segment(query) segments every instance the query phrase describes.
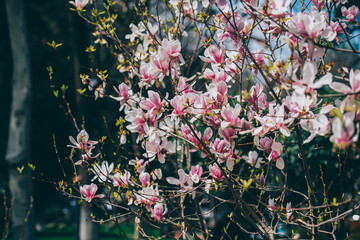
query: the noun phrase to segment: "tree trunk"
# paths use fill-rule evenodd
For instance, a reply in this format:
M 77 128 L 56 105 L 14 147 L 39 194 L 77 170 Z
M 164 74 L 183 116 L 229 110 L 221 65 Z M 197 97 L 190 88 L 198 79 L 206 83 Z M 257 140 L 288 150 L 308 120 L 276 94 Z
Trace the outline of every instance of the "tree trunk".
M 29 52 L 26 33 L 24 9 L 24 4 L 22 0 L 6 0 L 6 4 L 13 63 L 12 86 L 12 101 L 10 117 L 9 133 L 6 157 L 5 157 L 9 167 L 9 186 L 10 192 L 14 200 L 14 205 L 12 211 L 12 223 L 14 239 L 16 240 L 21 239 L 26 240 L 35 239 L 35 235 L 32 204 L 30 200 L 32 193 L 32 182 L 30 178 L 30 171 L 28 170 L 27 163 L 30 163 L 30 129 L 31 107 L 31 82 L 30 71 Z M 25 166 L 25 169 L 21 175 L 17 169 L 20 166 Z
M 85 44 L 81 44 L 81 41 L 87 42 L 86 37 L 80 36 L 81 32 L 77 31 L 76 33 L 74 30 L 74 25 L 76 29 L 81 29 L 75 19 L 73 14 L 68 14 L 69 28 L 69 33 L 71 37 L 72 43 L 72 57 L 74 76 L 73 78 L 75 82 L 75 91 L 76 96 L 75 100 L 76 104 L 76 108 L 75 109 L 78 116 L 80 115 L 81 111 L 86 111 L 86 106 L 81 95 L 76 92 L 77 89 L 83 88 L 80 77 L 80 58 L 79 49 L 82 49 Z M 92 209 L 91 205 L 84 201 L 80 206 L 78 227 L 78 234 L 77 239 L 82 240 L 98 240 L 98 225 L 91 221 L 91 215 Z M 88 176 L 87 172 L 80 168 L 79 173 L 79 178 L 82 185 L 91 183 Z M 80 154 L 78 157 L 80 158 Z
M 94 240 L 98 239 L 98 228 L 96 224 L 91 221 L 91 206 L 87 202 L 83 202 L 80 209 L 80 229 L 79 234 L 80 240 Z

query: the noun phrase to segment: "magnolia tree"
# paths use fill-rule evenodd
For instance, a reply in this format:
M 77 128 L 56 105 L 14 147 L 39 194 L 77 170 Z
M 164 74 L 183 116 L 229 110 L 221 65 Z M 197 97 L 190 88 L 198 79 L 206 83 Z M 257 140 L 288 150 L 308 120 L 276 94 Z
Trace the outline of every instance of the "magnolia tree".
M 113 109 L 113 114 L 119 117 L 116 123 L 117 130 L 115 140 L 108 141 L 106 136 L 96 138 L 77 125 L 77 119 L 71 117 L 79 135 L 69 137 L 74 180 L 60 181 L 58 188 L 64 194 L 102 208 L 108 215 L 94 216 L 93 221 L 119 223 L 132 215 L 143 237 L 149 237 L 142 227 L 147 225 L 159 229 L 163 237 L 184 239 L 233 238 L 234 228 L 237 236 L 267 239 L 284 238 L 336 238 L 339 221 L 354 215 L 360 206 L 355 188 L 351 190 L 337 189 L 339 198 L 329 198 L 328 192 L 336 178 L 322 169 L 329 166 L 343 175 L 356 176 L 345 163 L 356 160 L 360 150 L 358 146 L 360 103 L 360 71 L 349 66 L 334 67 L 332 60 L 326 57 L 329 51 L 357 53 L 350 40 L 355 37 L 349 31 L 357 28 L 358 7 L 343 5 L 348 1 L 332 0 L 293 1 L 289 0 L 244 0 L 240 1 L 222 0 L 207 0 L 133 1 L 129 6 L 136 14 L 137 21 L 130 24 L 129 34 L 119 37 L 116 27 L 118 23 L 113 10 L 119 5 L 117 1 L 104 1 L 103 5 L 85 0 L 71 2 L 74 11 L 92 26 L 97 41 L 85 51 L 92 52 L 101 46 L 108 48 L 116 56 L 117 66 L 116 71 L 106 69 L 84 72 L 81 77 L 84 88 L 82 94 L 119 102 L 120 108 Z M 86 170 L 93 180 L 89 185 L 79 181 L 77 172 L 82 168 Z M 222 221 L 221 234 L 215 235 L 214 222 Z M 113 154 L 104 154 L 104 145 L 115 145 Z M 130 155 L 121 151 L 123 145 L 133 150 L 133 158 L 124 157 Z M 341 10 L 341 17 L 335 17 L 335 10 Z M 323 156 L 329 159 L 314 159 L 314 156 Z M 351 49 L 339 48 L 346 43 Z M 285 225 L 287 231 L 278 230 Z

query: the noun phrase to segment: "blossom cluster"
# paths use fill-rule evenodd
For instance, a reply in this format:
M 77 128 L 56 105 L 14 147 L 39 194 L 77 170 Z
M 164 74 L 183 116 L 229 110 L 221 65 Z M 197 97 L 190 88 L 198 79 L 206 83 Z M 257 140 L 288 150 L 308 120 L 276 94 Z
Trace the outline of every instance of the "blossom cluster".
M 91 140 L 84 129 L 77 135 L 77 141 L 70 137 L 72 143 L 69 147 L 80 150 L 83 157 L 78 164 L 86 165 L 93 176 L 93 184 L 80 187 L 81 197 L 87 201 L 125 201 L 127 205 L 143 206 L 150 218 L 158 222 L 165 221 L 168 211 L 166 206 L 174 199 L 189 195 L 191 199 L 204 198 L 206 194 L 228 187 L 235 198 L 231 200 L 243 204 L 230 185 L 237 185 L 242 195 L 255 182 L 257 188 L 265 190 L 268 173 L 285 174 L 289 167 L 286 153 L 289 141 L 296 139 L 300 149 L 320 137 L 328 138 L 335 150 L 346 150 L 357 144 L 359 133 L 359 118 L 360 70 L 342 67 L 338 72 L 332 70 L 332 65 L 326 62 L 325 56 L 329 48 L 344 41 L 348 28 L 357 24 L 358 7 L 341 7 L 343 18 L 333 20 L 326 10 L 331 5 L 327 1 L 315 0 L 310 1 L 306 10 L 296 12 L 291 0 L 274 0 L 268 1 L 246 0 L 239 3 L 229 0 L 206 1 L 172 0 L 166 2 L 173 13 L 171 21 L 163 17 L 153 15 L 151 10 L 142 12 L 142 16 L 148 14 L 146 20 L 130 24 L 131 33 L 125 36 L 131 51 L 118 53 L 119 70 L 127 78 L 109 89 L 106 78 L 100 78 L 102 84 L 95 86 L 94 94 L 100 92 L 120 103 L 120 114 L 124 115 L 123 129 L 119 134 L 119 145 L 128 144 L 129 133 L 136 135 L 135 143 L 142 148 L 142 154 L 118 167 L 109 159 L 98 163 L 98 155 L 91 156 L 97 142 Z M 285 222 L 294 218 L 291 203 L 287 201 L 286 208 L 276 205 L 268 192 L 267 209 L 273 212 L 283 211 Z M 117 193 L 115 199 L 105 199 L 105 195 L 95 195 L 98 189 L 96 182 Z M 109 39 L 116 39 L 114 33 L 99 23 L 97 31 Z M 88 1 L 76 1 L 71 3 L 81 10 L 87 7 Z M 339 97 L 334 101 L 324 100 L 328 91 Z M 175 163 L 173 173 L 164 172 L 165 167 Z M 211 9 L 217 13 L 209 17 L 206 12 Z M 197 44 L 187 49 L 187 44 L 192 44 L 196 38 Z M 139 1 L 137 11 L 145 6 Z M 331 7 L 342 6 L 339 0 Z M 283 196 L 277 203 L 286 204 Z M 307 161 L 302 151 L 300 160 Z M 190 25 L 195 26 L 193 33 L 189 29 Z

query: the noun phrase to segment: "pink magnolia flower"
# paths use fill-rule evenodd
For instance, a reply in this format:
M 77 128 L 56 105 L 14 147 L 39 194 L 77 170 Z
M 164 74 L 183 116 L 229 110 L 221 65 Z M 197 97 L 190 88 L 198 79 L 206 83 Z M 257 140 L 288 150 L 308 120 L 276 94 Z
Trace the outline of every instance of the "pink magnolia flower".
M 120 85 L 119 83 L 118 90 L 114 85 L 114 89 L 118 95 L 118 97 L 113 96 L 109 96 L 114 99 L 120 102 L 120 112 L 125 106 L 125 104 L 132 94 L 132 93 L 131 89 L 130 91 L 128 85 L 124 84 L 126 83 L 121 83 Z
M 265 186 L 265 178 L 263 173 L 262 172 L 259 178 L 260 182 L 260 184 L 261 186 Z
M 151 56 L 150 61 L 150 65 L 151 63 L 153 67 L 155 72 L 158 72 L 162 74 L 163 75 L 168 75 L 169 69 L 170 58 L 166 55 L 159 53 L 155 55 L 153 55 Z
M 335 91 L 347 94 L 350 93 L 359 93 L 360 91 L 360 70 L 356 70 L 355 73 L 353 69 L 352 68 L 349 74 L 349 79 L 350 87 L 346 84 L 338 82 L 332 82 L 330 86 Z
M 347 9 L 344 5 L 341 9 L 341 11 L 344 17 L 346 17 L 348 23 L 349 22 L 355 22 L 358 14 L 359 12 L 359 8 L 356 6 L 354 5 Z
M 152 214 L 151 217 L 155 218 L 155 220 L 160 222 L 166 214 L 168 210 L 165 206 L 165 210 L 164 211 L 164 207 L 162 203 L 157 203 L 153 206 L 155 207 L 151 210 Z
M 129 183 L 131 175 L 126 169 L 124 174 L 116 173 L 113 177 L 113 184 L 116 188 L 116 186 L 125 188 L 129 186 Z
M 144 171 L 145 171 L 146 163 L 143 159 L 139 159 L 137 158 L 129 161 L 129 165 L 135 165 L 135 168 L 138 173 L 140 173 Z
M 199 165 L 195 165 L 197 166 L 191 166 L 191 170 L 189 175 L 190 175 L 191 180 L 195 183 L 199 183 L 199 182 L 201 179 L 202 173 L 203 175 L 203 170 L 201 166 Z
M 273 199 L 269 198 L 268 205 L 269 203 L 268 208 L 269 210 L 274 211 L 276 210 L 276 207 Z
M 326 12 L 320 12 L 314 7 L 311 12 L 303 12 L 299 13 L 291 18 L 289 22 L 289 32 L 298 36 L 314 40 L 320 37 L 324 37 L 327 41 L 333 41 L 336 36 L 336 32 L 333 31 L 331 27 L 327 22 L 327 16 Z
M 149 84 L 153 82 L 153 80 L 157 78 L 157 74 L 156 70 L 151 63 L 142 63 L 140 67 L 139 72 L 137 75 L 139 76 L 140 80 L 144 82 Z
M 159 202 L 159 191 L 157 187 L 155 189 L 153 185 L 149 186 L 151 187 L 145 187 L 139 191 L 137 192 L 135 192 L 136 199 L 135 204 L 137 204 L 141 203 L 146 205 L 146 209 L 149 211 L 151 211 L 151 205 L 152 205 L 157 202 Z
M 347 27 L 346 23 L 340 23 L 337 21 L 335 22 L 331 21 L 330 24 L 331 28 L 336 32 L 337 36 L 335 39 L 339 45 L 340 41 L 344 41 L 339 35 L 344 32 L 344 31 Z
M 288 8 L 291 2 L 291 0 L 273 0 L 268 9 L 267 12 L 270 15 L 278 18 L 283 17 L 285 16 Z
M 282 147 L 281 143 L 277 142 L 274 142 L 272 145 L 271 150 L 272 148 L 271 154 L 270 152 L 269 160 L 275 160 L 276 162 L 276 167 L 281 170 L 284 168 L 284 161 L 281 155 L 283 151 L 283 147 Z
M 335 118 L 332 122 L 332 130 L 333 134 L 330 138 L 330 141 L 334 143 L 335 145 L 341 149 L 346 149 L 352 142 L 356 142 L 358 138 L 359 134 L 360 133 L 358 133 L 354 135 L 355 131 L 355 126 L 353 120 L 354 115 L 353 117 L 349 116 L 354 114 L 344 114 L 344 119 L 342 120 L 339 118 Z
M 73 1 L 68 2 L 73 5 L 78 9 L 83 9 L 89 2 L 89 0 L 77 0 Z
M 261 124 L 261 126 L 257 128 L 253 131 L 253 135 L 263 135 L 270 131 L 274 130 L 278 130 L 285 136 L 290 136 L 290 131 L 286 125 L 293 121 L 293 118 L 288 118 L 284 109 L 284 105 L 277 105 L 274 109 L 274 104 L 270 104 L 268 110 L 269 108 L 269 113 L 265 116 L 263 117 L 259 116 L 255 116 L 255 120 L 256 118 Z
M 216 102 L 212 103 L 220 108 L 223 105 L 227 104 L 228 100 L 228 86 L 226 82 L 224 81 L 220 81 L 216 83 L 210 83 L 210 84 L 207 88 L 207 97 L 211 98 L 209 99 L 207 99 L 208 103 L 212 100 Z M 206 97 L 203 95 L 202 101 L 207 100 L 203 98 Z M 205 104 L 202 105 L 207 107 L 209 105 L 205 103 Z
M 200 56 L 200 59 L 208 63 L 218 64 L 220 65 L 224 63 L 225 52 L 225 48 L 223 47 L 220 48 L 220 49 L 216 46 L 215 45 L 211 45 L 205 50 L 204 55 L 205 56 Z
M 271 137 L 264 137 L 260 139 L 258 138 L 260 137 L 255 137 L 254 141 L 258 149 L 265 152 L 265 153 L 270 154 L 272 150 L 271 148 L 273 143 L 273 141 Z
M 212 136 L 213 136 L 213 132 L 211 128 L 209 127 L 207 128 L 206 128 L 202 137 L 201 137 L 201 133 L 199 133 L 200 136 L 197 136 L 207 145 L 208 145 Z M 207 156 L 207 152 L 206 154 L 204 147 L 200 144 L 196 145 L 202 150 L 201 155 L 201 157 L 205 158 Z M 197 142 L 198 144 L 198 141 Z
M 311 1 L 317 8 L 321 10 L 325 8 L 325 4 L 324 0 L 311 0 Z
M 179 40 L 170 40 L 170 41 L 165 38 L 164 38 L 161 44 L 160 51 L 164 54 L 166 54 L 169 58 L 174 59 L 178 57 L 179 57 L 181 62 L 183 62 L 182 56 L 180 52 L 181 52 L 181 44 Z
M 293 92 L 292 96 L 287 96 L 283 102 L 286 109 L 292 113 L 292 117 L 297 117 L 305 115 L 309 113 L 314 104 L 313 103 L 313 99 L 311 99 L 311 97 L 304 94 L 303 93 Z
M 176 95 L 170 102 L 170 104 L 174 109 L 172 113 L 173 115 L 180 116 L 184 114 L 184 110 L 187 104 L 186 103 L 186 98 L 184 96 Z
M 139 179 L 143 186 L 146 187 L 150 185 L 150 174 L 146 172 L 143 172 L 139 175 Z
M 242 158 L 248 163 L 253 166 L 255 166 L 255 168 L 260 168 L 262 161 L 263 158 L 258 158 L 258 153 L 255 151 L 249 151 L 249 152 L 248 156 L 243 156 Z
M 292 215 L 292 209 L 291 202 L 288 202 L 286 206 L 286 216 L 287 220 L 291 220 L 290 219 Z
M 253 53 L 253 57 L 255 61 L 260 68 L 262 68 L 265 63 L 264 59 L 265 53 L 265 51 L 262 47 L 261 49 Z M 253 70 L 256 74 L 257 72 L 257 68 L 255 67 L 254 66 Z
M 166 146 L 167 145 L 167 141 L 166 138 L 162 139 L 162 143 L 160 145 L 160 138 L 156 137 L 152 138 L 151 138 L 146 142 L 145 146 L 144 150 L 145 148 L 146 153 L 143 155 L 151 159 L 150 160 L 150 161 L 155 160 L 155 155 L 160 163 L 165 163 L 165 159 L 163 154 L 161 152 Z
M 125 117 L 125 120 L 131 124 L 127 126 L 127 128 L 130 132 L 139 133 L 139 136 L 137 140 L 138 141 L 146 130 L 147 132 L 149 128 L 148 125 L 147 120 L 145 114 L 142 109 L 138 108 L 139 109 L 135 109 L 128 112 L 127 113 Z
M 209 168 L 210 174 L 216 182 L 217 181 L 218 181 L 222 179 L 223 178 L 221 169 L 220 169 L 216 163 L 212 164 L 214 165 L 209 165 Z
M 269 104 L 267 101 L 267 97 L 265 93 L 263 91 L 263 86 L 256 83 L 257 84 L 251 87 L 250 92 L 248 99 L 247 97 L 248 104 L 249 103 L 254 105 L 253 109 L 256 111 L 257 111 L 260 109 L 265 109 L 267 108 Z
M 189 191 L 193 189 L 193 182 L 190 176 L 188 174 L 187 175 L 183 169 L 179 169 L 178 172 L 179 179 L 172 177 L 167 177 L 166 179 L 169 184 L 178 185 L 180 185 L 181 188 L 186 191 Z
M 332 74 L 328 73 L 315 82 L 316 76 L 318 71 L 316 63 L 312 61 L 307 61 L 304 65 L 302 71 L 302 79 L 300 80 L 299 81 L 295 75 L 293 75 L 293 79 L 295 80 L 295 84 L 299 86 L 294 86 L 295 90 L 301 93 L 301 92 L 312 93 L 315 89 L 319 89 L 325 85 L 330 85 L 332 81 Z
M 214 68 L 215 76 L 214 81 L 212 82 L 220 83 L 222 81 L 226 83 L 227 82 L 231 80 L 231 76 L 226 72 L 222 69 L 217 69 L 215 70 Z
M 157 112 L 158 111 L 162 108 L 162 104 L 160 96 L 158 93 L 151 90 L 149 90 L 148 93 L 149 98 L 146 99 L 141 101 L 140 103 L 140 107 L 146 110 L 151 111 Z
M 95 195 L 98 189 L 98 187 L 97 185 L 92 183 L 93 184 L 88 185 L 80 186 L 80 193 L 85 197 L 85 201 L 90 202 L 95 198 L 103 198 L 104 196 L 103 194 Z
M 230 128 L 219 128 L 219 130 L 218 131 L 220 136 L 224 138 L 224 139 L 230 143 L 232 143 L 235 137 L 236 138 L 237 138 L 237 134 L 236 136 L 237 131 L 236 129 Z
M 89 136 L 87 132 L 85 130 L 81 130 L 78 134 L 77 136 L 77 140 L 75 142 L 75 140 L 71 135 L 69 138 L 70 142 L 74 145 L 67 145 L 67 147 L 70 147 L 79 149 L 83 151 L 85 151 L 94 148 L 94 144 L 95 145 L 99 142 L 89 140 Z
M 241 127 L 243 123 L 239 118 L 240 113 L 242 109 L 240 105 L 238 104 L 236 104 L 235 108 L 233 108 L 229 105 L 228 105 L 221 110 L 221 116 L 222 116 L 224 120 L 221 124 L 221 128 L 234 127 Z
M 224 8 L 227 4 L 227 0 L 217 0 L 217 4 L 219 8 Z
M 217 156 L 222 158 L 223 157 L 227 155 L 227 152 L 228 154 L 230 150 L 230 146 L 229 143 L 225 140 L 219 139 L 221 138 L 216 138 L 212 144 L 211 149 L 211 151 L 217 155 Z
M 228 20 L 221 15 L 221 13 L 218 22 L 222 23 L 219 27 L 219 29 L 223 29 L 223 31 L 218 34 L 218 40 L 219 42 L 223 42 L 230 38 L 233 42 L 234 47 L 241 47 L 242 43 L 240 39 L 241 34 L 242 35 L 246 35 L 249 28 L 245 27 L 248 23 L 244 21 L 239 12 L 235 12 L 233 16 Z

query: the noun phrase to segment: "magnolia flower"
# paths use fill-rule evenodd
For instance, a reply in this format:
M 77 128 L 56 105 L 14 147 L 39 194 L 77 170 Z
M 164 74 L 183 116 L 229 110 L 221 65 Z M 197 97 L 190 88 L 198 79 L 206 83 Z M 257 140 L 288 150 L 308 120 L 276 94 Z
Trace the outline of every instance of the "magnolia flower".
M 82 150 L 86 150 L 94 148 L 94 144 L 95 145 L 99 142 L 89 140 L 89 136 L 87 132 L 85 130 L 81 130 L 77 136 L 77 142 L 71 135 L 69 138 L 70 142 L 74 145 L 67 145 L 67 147 L 77 148 L 78 149 Z
M 146 209 L 149 211 L 151 211 L 151 205 L 159 201 L 159 191 L 157 185 L 154 189 L 154 186 L 152 185 L 149 187 L 145 187 L 136 193 L 135 191 L 135 195 L 137 199 L 136 198 L 135 204 L 137 204 L 141 203 L 146 204 Z
M 143 172 L 139 175 L 139 179 L 143 186 L 146 187 L 150 185 L 150 174 L 146 172 Z
M 114 89 L 119 96 L 118 97 L 110 96 L 111 98 L 115 99 L 115 100 L 120 102 L 120 104 L 124 104 L 129 98 L 131 93 L 133 93 L 130 91 L 129 93 L 129 88 L 125 83 L 121 83 L 120 85 L 119 83 L 118 90 L 114 85 Z
M 339 118 L 335 118 L 332 122 L 332 130 L 333 134 L 330 138 L 331 143 L 332 142 L 341 149 L 346 149 L 352 142 L 356 142 L 358 138 L 359 134 L 360 133 L 358 133 L 354 135 L 355 131 L 355 126 L 353 120 L 353 119 L 350 115 L 352 114 L 344 114 L 344 119 L 342 120 Z
M 276 142 L 275 141 L 272 145 L 271 150 L 272 148 L 271 154 L 270 152 L 269 160 L 275 160 L 276 162 L 276 167 L 281 170 L 284 168 L 284 161 L 282 157 L 279 156 L 283 153 L 283 148 L 281 144 L 282 143 Z
M 285 16 L 288 8 L 291 2 L 291 0 L 273 0 L 271 5 L 269 6 L 268 10 L 268 14 L 277 17 L 281 17 Z
M 127 128 L 130 132 L 139 133 L 139 135 L 137 139 L 137 143 L 141 138 L 142 134 L 149 129 L 145 114 L 142 109 L 135 109 L 130 111 L 129 111 L 125 117 L 125 120 L 131 124 L 127 126 Z
M 100 183 L 108 181 L 106 180 L 112 176 L 110 175 L 114 168 L 114 163 L 112 163 L 109 165 L 107 161 L 103 161 L 101 165 L 101 167 L 97 162 L 91 170 L 95 175 L 92 180 L 93 181 L 97 179 Z
M 121 187 L 127 187 L 129 186 L 129 182 L 131 175 L 126 169 L 124 174 L 116 173 L 113 177 L 113 184 L 116 188 L 116 186 Z
M 199 165 L 195 165 L 197 166 L 191 166 L 191 170 L 189 175 L 190 175 L 191 180 L 195 183 L 199 183 L 199 182 L 201 179 L 201 175 L 203 174 L 203 170 L 201 166 Z
M 210 174 L 216 182 L 217 181 L 218 181 L 222 179 L 223 178 L 221 169 L 220 169 L 216 163 L 212 164 L 214 165 L 209 165 L 209 168 Z
M 104 196 L 103 194 L 95 195 L 98 189 L 98 187 L 97 185 L 92 183 L 93 184 L 88 185 L 80 186 L 80 193 L 85 197 L 85 201 L 90 202 L 95 198 L 103 198 Z
M 290 219 L 292 215 L 292 211 L 291 207 L 292 209 L 291 202 L 289 202 L 288 204 L 287 202 L 286 209 L 286 216 L 287 220 L 291 220 Z
M 319 37 L 323 37 L 329 41 L 333 41 L 336 36 L 336 32 L 333 31 L 331 27 L 327 22 L 327 16 L 326 12 L 318 12 L 316 8 L 313 8 L 311 13 L 305 12 L 301 12 L 291 18 L 289 22 L 289 32 L 298 36 L 311 39 L 318 39 Z
M 289 137 L 291 133 L 290 132 L 290 131 L 286 125 L 293 121 L 293 118 L 288 118 L 284 109 L 284 105 L 278 106 L 280 105 L 273 106 L 276 104 L 270 104 L 268 110 L 269 108 L 269 113 L 265 116 L 264 117 L 256 116 L 255 117 L 261 124 L 261 126 L 255 129 L 252 134 L 255 136 L 261 134 L 259 135 L 263 135 L 268 132 L 272 130 L 278 130 L 285 136 Z
M 255 164 L 255 168 L 260 168 L 262 161 L 263 158 L 258 158 L 258 153 L 255 151 L 249 151 L 249 152 L 248 156 L 243 156 L 242 158 L 247 161 L 250 165 L 254 166 Z
M 347 94 L 350 93 L 359 93 L 360 91 L 360 70 L 356 70 L 355 73 L 353 69 L 352 68 L 349 74 L 349 81 L 350 87 L 346 84 L 338 82 L 331 82 L 333 83 L 329 86 L 335 91 Z
M 154 207 L 151 211 L 152 213 L 151 217 L 155 218 L 155 220 L 160 221 L 158 222 L 162 221 L 163 218 L 166 214 L 168 210 L 165 206 L 165 211 L 164 209 L 164 205 L 161 203 L 156 203 Z
M 294 71 L 293 78 L 295 80 L 295 84 L 299 86 L 294 86 L 296 91 L 303 94 L 304 90 L 306 93 L 310 93 L 314 92 L 315 89 L 319 89 L 325 85 L 330 85 L 332 81 L 332 74 L 328 73 L 315 82 L 318 71 L 317 64 L 313 61 L 307 61 L 304 65 L 302 71 L 302 79 L 298 80 Z
M 311 0 L 312 3 L 319 9 L 323 9 L 325 7 L 325 3 L 324 0 Z
M 205 50 L 204 55 L 205 56 L 199 56 L 201 60 L 205 61 L 204 62 L 216 64 L 222 64 L 224 63 L 225 49 L 226 48 L 222 47 L 220 49 L 216 46 L 215 45 L 211 45 Z
M 236 129 L 230 128 L 219 128 L 218 132 L 220 136 L 224 138 L 224 139 L 230 143 L 232 143 L 235 137 L 236 138 L 237 138 L 237 134 L 236 136 L 237 131 Z
M 168 57 L 173 58 L 179 57 L 181 61 L 183 61 L 181 53 L 181 44 L 179 40 L 170 40 L 170 41 L 164 38 L 161 44 L 160 51 L 168 56 Z
M 137 159 L 133 159 L 129 161 L 129 165 L 135 165 L 135 168 L 138 173 L 140 173 L 144 171 L 145 171 L 146 163 L 143 159 L 141 159 L 135 158 Z
M 226 106 L 222 108 L 221 112 L 221 116 L 222 116 L 224 120 L 221 124 L 221 128 L 234 127 L 241 127 L 242 123 L 242 122 L 239 118 L 239 117 L 241 110 L 241 106 L 238 104 L 236 104 L 235 108 L 233 108 L 229 105 Z
M 137 26 L 132 23 L 129 26 L 132 33 L 130 34 L 125 35 L 125 39 L 129 39 L 132 43 L 134 41 L 136 37 L 143 38 L 141 37 L 145 34 L 143 33 L 146 29 L 143 22 L 140 22 Z
M 331 126 L 330 122 L 326 116 L 324 115 L 327 113 L 334 107 L 330 105 L 329 105 L 322 108 L 319 114 L 314 115 L 316 116 L 309 115 L 311 116 L 307 119 L 301 119 L 300 122 L 301 127 L 306 130 L 310 132 L 311 134 L 303 143 L 305 144 L 310 142 L 316 135 L 325 136 L 330 130 Z
M 78 9 L 83 9 L 89 2 L 89 0 L 77 0 L 73 1 L 68 2 L 73 5 Z
M 227 0 L 217 0 L 217 4 L 219 8 L 224 8 L 227 4 Z
M 179 169 L 178 171 L 179 179 L 178 179 L 171 177 L 167 177 L 166 179 L 169 184 L 178 185 L 180 185 L 185 191 L 189 191 L 192 190 L 193 186 L 193 182 L 189 175 L 185 173 L 186 172 L 182 169 Z
M 341 9 L 341 11 L 344 17 L 346 17 L 346 18 L 348 22 L 355 22 L 357 16 L 359 12 L 359 8 L 354 5 L 347 9 L 344 5 Z
M 154 180 L 158 179 L 162 179 L 162 172 L 161 168 L 158 168 L 154 170 L 151 174 L 151 175 Z
M 269 203 L 268 208 L 270 211 L 275 211 L 276 209 L 276 207 L 273 199 L 269 198 L 268 205 Z
M 151 63 L 142 63 L 139 70 L 139 74 L 138 72 L 137 74 L 140 78 L 142 82 L 147 83 L 149 84 L 153 82 L 153 80 L 157 78 L 157 74 L 156 69 Z
M 273 141 L 271 137 L 264 137 L 259 140 L 259 137 L 255 137 L 254 141 L 258 149 L 265 152 L 265 153 L 270 154 L 272 150 L 271 148 L 273 143 Z
M 262 172 L 259 178 L 260 184 L 260 185 L 264 187 L 265 185 L 265 178 L 263 173 Z
M 151 161 L 155 159 L 155 156 L 157 156 L 158 161 L 161 163 L 165 163 L 165 158 L 163 154 L 161 152 L 166 146 L 167 145 L 167 141 L 166 138 L 162 139 L 162 143 L 160 145 L 160 138 L 156 137 L 152 138 L 150 138 L 149 141 L 146 142 L 145 147 L 146 153 L 142 154 L 146 157 L 150 158 L 150 162 Z
M 157 112 L 158 111 L 162 108 L 162 104 L 161 100 L 160 95 L 156 92 L 149 90 L 148 93 L 149 98 L 146 99 L 141 101 L 140 103 L 140 107 L 145 110 Z
M 175 116 L 182 115 L 184 114 L 184 112 L 186 102 L 186 98 L 182 95 L 178 95 L 174 97 L 170 102 L 171 105 L 174 109 L 172 113 L 172 115 L 177 115 Z

